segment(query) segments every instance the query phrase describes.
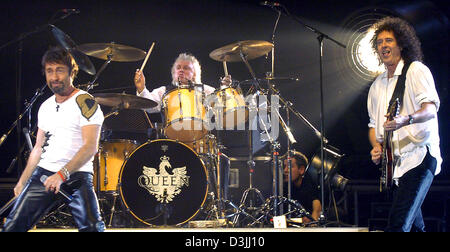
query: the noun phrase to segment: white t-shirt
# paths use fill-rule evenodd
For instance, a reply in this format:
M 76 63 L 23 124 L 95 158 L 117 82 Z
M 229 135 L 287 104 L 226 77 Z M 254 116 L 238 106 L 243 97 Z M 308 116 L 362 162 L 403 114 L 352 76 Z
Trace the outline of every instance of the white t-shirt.
M 438 119 L 434 118 L 423 123 L 415 123 L 403 127 L 393 132 L 394 155 L 397 156 L 397 161 L 394 171 L 394 179 L 399 178 L 408 171 L 416 167 L 423 162 L 427 152 L 427 147 L 433 157 L 437 159 L 436 175 L 440 172 L 442 160 L 439 145 L 440 141 L 438 131 Z M 411 63 L 406 75 L 405 87 L 405 91 L 401 108 L 400 115 L 409 115 L 421 109 L 421 104 L 427 102 L 431 102 L 435 104 L 438 110 L 440 105 L 440 101 L 435 86 L 434 80 L 430 70 L 421 62 L 416 61 Z M 404 64 L 403 59 L 398 64 L 393 78 L 388 78 L 387 71 L 377 77 L 369 90 L 368 101 L 367 105 L 370 119 L 368 126 L 375 129 L 376 138 L 379 142 L 383 141 L 384 130 L 383 125 L 386 120 L 386 116 L 388 105 L 394 91 L 398 78 L 401 74 Z
M 103 113 L 99 105 L 95 102 L 94 98 L 85 91 L 79 90 L 76 94 L 61 104 L 56 103 L 55 95 L 46 100 L 41 106 L 38 113 L 38 128 L 45 132 L 46 138 L 43 148 L 41 158 L 38 166 L 53 172 L 57 172 L 70 161 L 83 145 L 81 128 L 84 126 L 91 125 L 102 125 L 104 118 Z M 89 172 L 93 173 L 93 156 L 92 159 L 82 166 L 78 171 Z

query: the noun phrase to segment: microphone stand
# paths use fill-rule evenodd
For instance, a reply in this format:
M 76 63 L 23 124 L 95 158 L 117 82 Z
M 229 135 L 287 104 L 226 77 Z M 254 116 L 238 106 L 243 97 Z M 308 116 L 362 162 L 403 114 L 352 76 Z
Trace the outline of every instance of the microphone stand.
M 287 16 L 291 18 L 309 30 L 317 34 L 318 35 L 317 39 L 319 44 L 319 50 L 320 84 L 320 104 L 321 110 L 320 114 L 321 122 L 321 158 L 322 162 L 321 166 L 320 179 L 321 195 L 322 205 L 324 202 L 324 154 L 325 144 L 326 146 L 324 127 L 325 123 L 324 114 L 323 87 L 323 40 L 327 39 L 333 42 L 343 48 L 346 48 L 346 46 L 317 29 L 306 24 L 296 16 L 291 14 L 286 7 L 280 4 L 280 5 L 285 11 Z M 319 223 L 324 223 L 322 222 L 326 220 L 323 206 L 319 219 Z
M 19 114 L 21 86 L 22 86 L 22 63 L 23 45 L 23 41 L 31 35 L 45 31 L 50 25 L 64 19 L 73 14 L 74 13 L 67 13 L 61 17 L 57 18 L 57 14 L 59 14 L 62 10 L 58 10 L 57 12 L 53 14 L 48 23 L 38 26 L 34 30 L 27 32 L 21 33 L 18 37 L 0 46 L 0 51 L 7 47 L 16 43 L 18 43 L 17 56 L 17 61 L 16 65 L 17 69 L 16 76 L 16 98 L 17 114 Z M 18 119 L 14 122 L 12 126 L 0 139 L 0 147 L 13 130 L 17 126 L 18 155 L 22 152 L 23 148 L 20 147 L 21 137 L 21 123 L 20 121 L 25 113 L 30 109 L 36 98 L 40 96 L 45 88 L 46 84 L 40 91 L 35 94 L 35 99 L 30 102 L 27 107 L 24 113 L 18 115 Z M 19 168 L 23 167 L 19 158 Z
M 45 83 L 42 87 L 37 89 L 36 92 L 30 101 L 26 103 L 26 107 L 25 109 L 12 124 L 9 129 L 0 139 L 0 146 L 1 146 L 14 129 L 19 123 L 20 121 L 23 117 L 31 108 L 39 96 L 40 96 L 44 93 L 44 89 L 48 86 Z

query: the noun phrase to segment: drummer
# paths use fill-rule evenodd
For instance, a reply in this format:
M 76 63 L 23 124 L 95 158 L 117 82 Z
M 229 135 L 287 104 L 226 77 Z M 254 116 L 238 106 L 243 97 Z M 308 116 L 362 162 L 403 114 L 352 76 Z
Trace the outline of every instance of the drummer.
M 174 63 L 171 70 L 172 77 L 172 81 L 171 85 L 159 87 L 150 92 L 146 87 L 145 76 L 138 68 L 135 73 L 134 81 L 137 91 L 137 96 L 138 96 L 150 99 L 158 103 L 159 105 L 146 111 L 150 113 L 161 112 L 161 105 L 164 94 L 168 91 L 178 86 L 186 85 L 188 86 L 194 84 L 202 84 L 201 77 L 201 65 L 194 55 L 186 53 L 180 53 Z M 204 88 L 205 95 L 209 95 L 215 92 L 215 88 L 205 84 L 206 85 L 198 85 L 197 88 L 200 89 Z M 231 76 L 229 75 L 221 79 L 221 86 L 230 86 L 232 82 Z

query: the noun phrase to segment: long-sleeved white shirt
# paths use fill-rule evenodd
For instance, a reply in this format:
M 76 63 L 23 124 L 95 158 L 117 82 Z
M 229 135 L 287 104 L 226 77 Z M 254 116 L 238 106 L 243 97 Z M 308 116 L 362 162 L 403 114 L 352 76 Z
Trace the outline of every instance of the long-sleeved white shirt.
M 394 171 L 394 179 L 398 179 L 408 171 L 418 166 L 424 159 L 428 149 L 433 157 L 437 159 L 436 175 L 440 172 L 442 160 L 439 145 L 440 141 L 438 127 L 438 121 L 437 117 L 422 123 L 415 123 L 403 127 L 393 132 L 394 155 L 396 156 L 396 163 Z M 406 76 L 405 87 L 405 91 L 400 111 L 400 115 L 409 115 L 421 109 L 421 104 L 427 102 L 431 102 L 435 104 L 438 111 L 440 104 L 440 100 L 437 93 L 433 77 L 429 68 L 420 62 L 416 61 L 411 64 Z M 368 126 L 375 129 L 375 133 L 377 140 L 381 143 L 383 140 L 384 130 L 383 125 L 386 120 L 386 116 L 388 105 L 394 91 L 398 78 L 401 74 L 404 64 L 403 59 L 398 64 L 393 78 L 388 78 L 387 71 L 377 77 L 373 83 L 369 91 L 367 104 L 370 121 Z

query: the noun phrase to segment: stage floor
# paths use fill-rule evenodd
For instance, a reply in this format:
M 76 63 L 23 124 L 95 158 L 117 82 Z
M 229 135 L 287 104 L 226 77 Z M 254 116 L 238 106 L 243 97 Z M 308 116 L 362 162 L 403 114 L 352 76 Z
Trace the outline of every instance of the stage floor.
M 369 232 L 368 227 L 335 227 L 319 228 L 311 227 L 309 228 L 116 228 L 106 229 L 105 232 L 174 232 L 189 233 L 193 232 L 198 233 L 226 233 L 230 232 L 249 233 L 268 233 L 291 232 Z M 32 230 L 29 232 L 78 232 L 78 229 L 62 229 L 42 228 Z

